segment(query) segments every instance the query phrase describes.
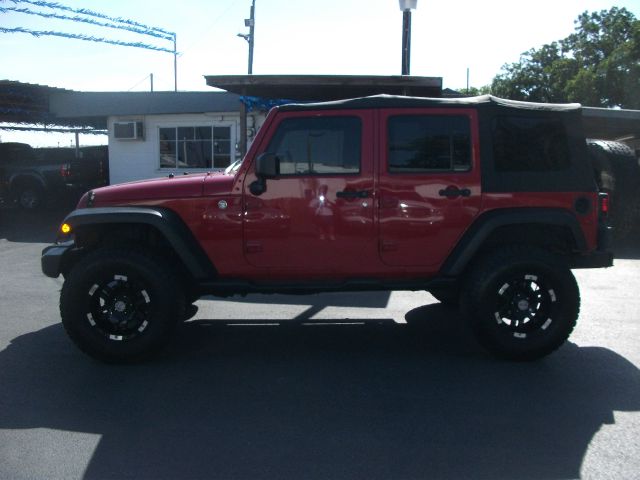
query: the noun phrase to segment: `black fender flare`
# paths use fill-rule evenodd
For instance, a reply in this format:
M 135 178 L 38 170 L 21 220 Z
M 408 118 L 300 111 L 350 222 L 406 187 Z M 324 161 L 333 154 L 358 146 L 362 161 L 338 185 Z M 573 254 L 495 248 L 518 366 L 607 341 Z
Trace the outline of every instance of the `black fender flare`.
M 42 176 L 37 173 L 33 172 L 23 172 L 25 171 L 15 173 L 9 177 L 8 182 L 11 190 L 15 189 L 17 185 L 23 184 L 36 184 L 39 188 L 44 189 L 47 187 L 46 182 Z
M 441 269 L 441 273 L 446 276 L 459 276 L 492 233 L 498 228 L 506 226 L 531 224 L 560 226 L 568 228 L 571 232 L 578 250 L 583 252 L 587 250 L 587 243 L 576 215 L 565 209 L 557 208 L 523 208 L 502 209 L 494 210 L 481 214 L 466 231 L 444 263 Z
M 191 275 L 197 280 L 210 279 L 216 277 L 216 271 L 210 260 L 190 230 L 179 215 L 170 209 L 159 207 L 100 207 L 96 208 L 85 208 L 74 210 L 65 218 L 64 222 L 70 225 L 72 230 L 82 226 L 113 224 L 143 224 L 153 227 L 166 239 Z

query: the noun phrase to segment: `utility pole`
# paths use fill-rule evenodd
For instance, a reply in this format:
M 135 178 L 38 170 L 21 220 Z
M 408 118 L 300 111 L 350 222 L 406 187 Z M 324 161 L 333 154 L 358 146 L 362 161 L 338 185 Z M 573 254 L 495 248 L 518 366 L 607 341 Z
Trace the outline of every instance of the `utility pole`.
M 240 33 L 236 36 L 243 38 L 247 41 L 249 45 L 248 64 L 248 73 L 250 76 L 253 72 L 253 56 L 255 33 L 255 0 L 252 0 L 250 11 L 250 19 L 244 19 L 245 27 L 249 27 L 249 34 L 242 34 Z
M 466 72 L 466 91 L 467 95 L 469 94 L 470 82 L 469 83 L 470 75 L 470 71 L 469 67 L 467 67 Z
M 248 43 L 249 48 L 248 57 L 248 74 L 252 76 L 253 70 L 253 55 L 255 31 L 255 0 L 252 0 L 250 11 L 250 18 L 244 20 L 245 27 L 249 27 L 249 34 L 237 34 L 237 36 L 245 39 Z M 247 118 L 247 108 L 243 101 L 241 102 L 240 115 L 240 150 L 241 156 L 244 156 L 247 150 L 248 139 Z
M 254 42 L 255 20 L 255 0 L 252 0 L 252 5 L 250 11 L 250 16 L 249 20 L 248 25 L 245 19 L 245 26 L 249 26 L 249 49 L 248 70 L 248 74 L 252 74 L 253 66 L 253 56 Z
M 174 91 L 177 92 L 177 40 L 176 36 L 177 37 L 175 33 L 173 33 L 173 44 L 174 66 Z
M 411 10 L 417 8 L 417 0 L 399 0 L 399 4 L 400 8 L 403 13 L 402 44 L 402 75 L 410 75 L 410 59 L 411 37 Z

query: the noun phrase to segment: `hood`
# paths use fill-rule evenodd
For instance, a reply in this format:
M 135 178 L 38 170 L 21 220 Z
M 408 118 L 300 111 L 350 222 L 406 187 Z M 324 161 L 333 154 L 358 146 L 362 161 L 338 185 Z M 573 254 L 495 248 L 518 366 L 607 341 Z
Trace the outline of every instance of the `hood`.
M 93 206 L 148 200 L 158 200 L 174 198 L 183 198 L 198 197 L 203 195 L 203 186 L 206 178 L 224 176 L 220 173 L 206 173 L 200 174 L 178 175 L 113 185 L 92 190 L 94 196 Z M 89 194 L 85 194 L 79 203 L 79 207 L 86 206 Z

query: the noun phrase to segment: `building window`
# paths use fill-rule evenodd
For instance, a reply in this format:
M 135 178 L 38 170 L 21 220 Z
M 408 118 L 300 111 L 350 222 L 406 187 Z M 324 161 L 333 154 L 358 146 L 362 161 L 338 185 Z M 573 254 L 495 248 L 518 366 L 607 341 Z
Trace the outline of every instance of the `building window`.
M 388 123 L 389 140 L 388 163 L 389 172 L 397 173 L 408 172 L 416 173 L 425 172 L 451 172 L 468 171 L 471 167 L 471 139 L 469 118 L 461 116 L 427 115 L 392 116 Z
M 231 126 L 196 126 L 194 127 L 173 127 L 167 128 L 163 127 L 159 129 L 160 157 L 160 168 L 183 169 L 191 169 L 226 168 L 231 162 Z
M 318 117 L 316 118 L 294 118 L 283 120 L 269 145 L 267 151 L 275 154 L 280 158 L 280 175 L 304 175 L 349 174 L 360 172 L 361 142 L 361 122 L 359 118 L 353 117 Z

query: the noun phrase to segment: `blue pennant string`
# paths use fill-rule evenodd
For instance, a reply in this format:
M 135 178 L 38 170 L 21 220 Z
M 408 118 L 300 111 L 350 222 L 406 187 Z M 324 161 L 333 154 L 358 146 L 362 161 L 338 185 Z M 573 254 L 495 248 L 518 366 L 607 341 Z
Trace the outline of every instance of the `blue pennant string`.
M 268 111 L 273 107 L 297 102 L 293 100 L 281 99 L 271 99 L 259 97 L 251 96 L 241 96 L 240 101 L 244 103 L 247 108 L 247 112 L 251 112 L 255 110 Z
M 56 13 L 47 13 L 34 11 L 27 8 L 7 7 L 0 7 L 0 13 L 5 13 L 9 11 L 14 12 L 40 16 L 46 18 L 52 18 L 85 23 L 108 28 L 119 29 L 163 39 L 168 40 L 173 40 L 173 36 L 163 33 L 159 33 L 153 30 L 145 29 L 138 27 L 134 27 L 126 25 L 118 25 L 110 23 L 101 22 L 90 18 L 86 18 L 78 16 L 68 16 Z
M 0 27 L 0 33 L 25 33 L 30 34 L 36 37 L 45 36 L 54 36 L 73 39 L 124 46 L 140 48 L 176 54 L 174 50 L 147 44 L 140 42 L 127 42 L 96 37 L 85 35 L 51 31 L 36 31 L 23 28 L 24 27 L 8 28 Z
M 55 2 L 51 2 L 36 0 L 10 0 L 14 3 L 25 3 L 36 6 L 61 10 L 84 15 L 91 16 L 114 22 L 128 25 L 158 32 L 173 36 L 175 36 L 175 32 L 171 32 L 161 28 L 148 26 L 131 20 L 120 17 L 112 17 L 90 10 L 81 8 L 79 9 L 69 7 Z
M 32 110 L 27 110 L 19 108 L 5 107 L 0 107 L 0 113 L 7 114 L 32 114 L 35 112 Z

